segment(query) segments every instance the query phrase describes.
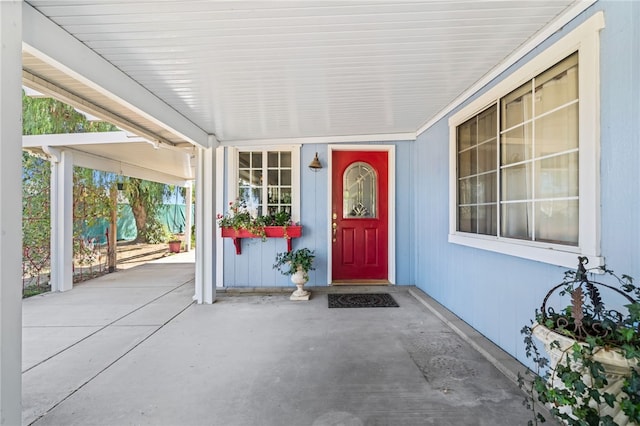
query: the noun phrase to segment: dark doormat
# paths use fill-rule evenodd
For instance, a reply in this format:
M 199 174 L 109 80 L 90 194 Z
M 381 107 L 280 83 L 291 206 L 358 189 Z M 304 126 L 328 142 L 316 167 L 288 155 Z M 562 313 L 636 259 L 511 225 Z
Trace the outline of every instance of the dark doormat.
M 377 293 L 373 294 L 328 294 L 328 308 L 357 308 L 380 307 L 400 307 L 391 295 L 387 293 Z

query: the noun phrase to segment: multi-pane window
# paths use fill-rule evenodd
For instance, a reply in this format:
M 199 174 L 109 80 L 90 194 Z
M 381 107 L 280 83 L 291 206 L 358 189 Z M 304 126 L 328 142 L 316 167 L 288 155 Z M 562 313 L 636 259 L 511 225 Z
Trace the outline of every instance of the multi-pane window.
M 578 114 L 579 110 L 578 85 L 578 54 L 574 53 L 505 96 L 456 128 L 457 176 L 457 231 L 515 239 L 544 242 L 573 246 L 578 246 L 579 222 L 579 198 L 578 185 L 579 171 Z
M 292 151 L 239 151 L 238 156 L 238 198 L 244 201 L 248 209 L 253 216 L 272 215 L 280 211 L 292 212 Z
M 458 230 L 462 232 L 496 235 L 497 229 L 497 138 L 496 131 L 497 109 L 494 105 L 461 125 L 457 128 L 458 148 Z
M 574 54 L 508 95 L 501 100 L 501 233 L 505 237 L 573 245 L 578 245 L 578 55 Z

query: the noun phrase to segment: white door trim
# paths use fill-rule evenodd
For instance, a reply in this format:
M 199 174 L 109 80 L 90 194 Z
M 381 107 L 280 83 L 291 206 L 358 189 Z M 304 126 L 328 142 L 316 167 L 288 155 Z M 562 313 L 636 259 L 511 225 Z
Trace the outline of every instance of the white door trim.
M 395 249 L 396 245 L 395 220 L 395 206 L 396 202 L 395 185 L 396 180 L 395 165 L 395 145 L 348 145 L 338 144 L 336 145 L 328 145 L 328 157 L 327 161 L 328 165 L 327 182 L 328 187 L 327 212 L 327 252 L 327 281 L 331 286 L 332 280 L 332 231 L 331 227 L 332 219 L 332 165 L 333 151 L 386 151 L 388 154 L 388 279 L 391 284 L 396 284 L 395 280 L 396 276 L 395 270 L 396 266 Z

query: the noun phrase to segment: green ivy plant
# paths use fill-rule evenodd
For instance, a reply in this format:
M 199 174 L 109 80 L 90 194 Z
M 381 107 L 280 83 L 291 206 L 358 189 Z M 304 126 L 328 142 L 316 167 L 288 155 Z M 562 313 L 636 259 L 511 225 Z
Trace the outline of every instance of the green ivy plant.
M 568 425 L 583 426 L 612 426 L 619 425 L 611 415 L 603 412 L 605 406 L 613 408 L 616 402 L 616 396 L 608 391 L 610 383 L 603 365 L 595 355 L 602 350 L 616 351 L 630 361 L 630 368 L 622 384 L 623 395 L 617 402 L 631 424 L 640 424 L 640 320 L 640 290 L 633 285 L 633 278 L 627 275 L 618 276 L 604 266 L 588 270 L 583 266 L 588 263 L 588 258 L 580 257 L 578 270 L 565 272 L 564 280 L 547 294 L 540 311 L 536 311 L 536 322 L 522 328 L 527 358 L 531 358 L 534 368 L 518 375 L 519 386 L 526 391 L 525 405 L 534 413 L 529 425 L 537 425 L 546 421 L 540 404 L 545 405 L 553 416 Z M 572 345 L 565 349 L 556 365 L 551 365 L 549 359 L 537 348 L 533 328 L 543 326 L 574 341 Z M 625 304 L 623 313 L 606 308 L 599 289 L 612 290 L 630 303 Z M 557 289 L 559 296 L 569 296 L 571 303 L 559 312 L 545 306 L 547 302 Z M 556 340 L 550 344 L 551 350 L 560 348 L 560 343 Z M 599 281 L 590 278 L 594 272 L 598 272 Z M 608 278 L 612 283 L 599 282 Z
M 313 263 L 315 256 L 315 252 L 306 248 L 279 253 L 276 256 L 273 268 L 275 269 L 284 275 L 289 276 L 295 274 L 300 268 L 304 273 L 305 280 L 309 280 L 308 272 L 316 269 L 313 267 Z

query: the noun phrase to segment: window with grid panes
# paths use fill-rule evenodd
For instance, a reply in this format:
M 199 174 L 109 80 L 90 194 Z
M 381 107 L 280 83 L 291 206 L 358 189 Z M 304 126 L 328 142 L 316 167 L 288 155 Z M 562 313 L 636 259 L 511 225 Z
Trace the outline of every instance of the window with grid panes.
M 497 144 L 496 125 L 497 109 L 494 105 L 458 127 L 457 133 L 458 143 L 458 231 L 465 232 L 492 235 L 497 235 Z
M 570 245 L 578 245 L 579 204 L 578 183 L 578 106 L 578 57 L 577 52 L 501 99 L 500 149 L 501 153 L 501 233 L 503 237 Z
M 457 160 L 457 232 L 482 234 L 506 238 L 574 246 L 578 244 L 579 223 L 578 162 L 579 155 L 578 132 L 578 54 L 574 53 L 568 57 L 501 98 L 456 128 Z
M 292 212 L 292 151 L 238 151 L 238 198 L 244 201 L 248 209 L 253 216 L 272 215 L 280 211 Z
M 591 265 L 604 266 L 601 243 L 600 160 L 600 31 L 605 27 L 604 15 L 600 10 L 574 28 L 529 56 L 496 78 L 449 118 L 449 242 L 479 249 L 571 268 L 575 267 L 577 255 L 587 257 Z M 492 171 L 487 165 L 494 153 L 486 155 L 482 145 L 493 137 L 483 134 L 480 121 L 495 112 L 495 147 L 496 181 L 493 189 L 495 196 L 485 193 Z

